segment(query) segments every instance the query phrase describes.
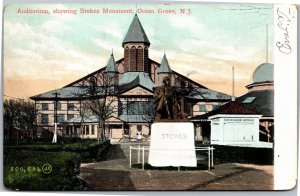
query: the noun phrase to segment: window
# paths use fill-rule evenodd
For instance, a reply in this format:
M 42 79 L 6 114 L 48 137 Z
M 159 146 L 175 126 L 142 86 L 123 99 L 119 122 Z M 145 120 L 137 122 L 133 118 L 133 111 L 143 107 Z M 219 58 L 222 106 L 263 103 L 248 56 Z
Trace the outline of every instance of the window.
M 60 123 L 64 121 L 64 115 L 62 114 L 57 114 L 57 123 Z
M 66 129 L 66 135 L 69 135 L 69 126 L 67 126 Z
M 67 116 L 67 120 L 69 120 L 73 118 L 74 118 L 74 114 L 68 114 Z
M 118 107 L 119 116 L 120 115 L 125 114 L 127 114 L 127 101 L 120 101 Z
M 48 114 L 41 114 L 41 124 L 46 125 L 48 124 Z
M 220 107 L 218 106 L 220 105 L 212 105 L 212 110 L 214 110 Z
M 139 108 L 139 106 L 140 102 L 128 102 L 127 114 L 128 113 L 130 115 L 138 114 L 140 113 Z
M 48 110 L 48 103 L 42 103 L 42 110 Z
M 89 125 L 87 125 L 86 128 L 86 135 L 89 135 Z
M 124 133 L 125 135 L 129 135 L 129 126 L 130 125 L 126 124 L 124 126 Z
M 257 98 L 255 97 L 247 97 L 241 102 L 244 103 L 251 103 Z
M 144 51 L 144 71 L 147 72 L 149 71 L 148 62 L 148 48 L 146 47 Z
M 137 53 L 136 55 L 137 50 L 136 52 L 136 47 L 132 46 L 134 47 L 131 47 L 130 52 L 130 71 L 137 71 L 136 68 L 136 59 Z
M 95 133 L 95 132 L 97 125 L 92 125 L 91 135 L 94 135 Z
M 70 111 L 74 111 L 75 105 L 74 107 L 74 103 L 68 103 L 67 106 L 67 110 Z
M 142 125 L 137 125 L 137 131 L 140 132 L 142 131 Z
M 97 84 L 97 80 L 94 76 L 90 78 L 90 90 L 93 92 L 97 91 L 96 90 Z
M 129 47 L 127 47 L 125 48 L 124 57 L 124 61 L 125 67 L 124 65 L 125 70 L 123 71 L 127 71 L 127 69 L 130 63 L 129 58 L 130 60 L 130 52 Z
M 153 103 L 149 101 L 147 103 L 146 101 L 142 102 L 138 102 L 130 101 L 132 102 L 128 102 L 127 109 L 127 114 L 130 115 L 151 115 L 154 111 Z
M 206 112 L 206 105 L 204 104 L 200 104 L 199 107 L 200 112 Z
M 142 71 L 144 70 L 143 61 L 143 48 L 139 46 L 137 49 L 137 71 Z
M 59 102 L 54 102 L 54 109 L 59 110 L 61 110 L 61 103 Z

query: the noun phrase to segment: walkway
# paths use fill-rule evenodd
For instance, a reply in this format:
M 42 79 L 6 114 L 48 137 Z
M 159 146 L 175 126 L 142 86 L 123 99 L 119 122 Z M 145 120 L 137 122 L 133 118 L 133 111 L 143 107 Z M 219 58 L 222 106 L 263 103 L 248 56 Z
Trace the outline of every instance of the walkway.
M 205 170 L 197 171 L 187 171 L 141 170 L 129 168 L 129 146 L 134 144 L 131 143 L 112 144 L 107 160 L 100 162 L 84 164 L 81 164 L 81 176 L 88 184 L 90 190 L 273 190 L 273 166 L 263 166 L 243 164 L 238 164 L 232 163 L 216 165 L 214 169 L 209 171 Z

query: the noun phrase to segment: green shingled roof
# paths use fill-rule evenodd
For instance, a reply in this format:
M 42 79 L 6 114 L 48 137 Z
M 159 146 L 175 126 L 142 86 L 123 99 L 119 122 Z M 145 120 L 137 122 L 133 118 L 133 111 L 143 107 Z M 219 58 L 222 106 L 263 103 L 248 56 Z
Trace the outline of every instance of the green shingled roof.
M 273 117 L 274 115 L 274 90 L 255 90 L 257 91 L 253 91 L 249 92 L 242 96 L 237 98 L 236 101 L 237 102 L 242 104 L 248 108 L 264 116 Z M 245 103 L 244 101 L 249 97 L 255 97 L 255 99 L 251 102 Z
M 137 15 L 136 13 L 131 24 L 123 41 L 123 46 L 126 43 L 141 43 L 139 42 L 150 44 L 150 42 L 143 28 Z
M 111 54 L 111 56 L 106 67 L 105 72 L 115 73 L 118 72 L 115 61 L 113 54 Z
M 172 71 L 170 67 L 167 59 L 165 53 L 161 62 L 161 64 L 159 68 L 157 73 L 172 73 Z
M 152 91 L 155 86 L 156 88 L 156 85 L 151 79 L 148 73 L 142 72 L 127 72 L 121 75 L 119 82 L 119 85 L 123 91 L 127 86 L 127 88 L 132 85 L 134 86 L 138 84 L 142 86 L 151 91 Z

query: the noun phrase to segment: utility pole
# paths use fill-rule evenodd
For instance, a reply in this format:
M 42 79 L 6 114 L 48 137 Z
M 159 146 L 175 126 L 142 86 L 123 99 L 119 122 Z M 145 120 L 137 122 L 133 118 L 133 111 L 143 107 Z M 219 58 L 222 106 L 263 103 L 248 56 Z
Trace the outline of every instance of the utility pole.
M 53 138 L 52 143 L 57 143 L 57 113 L 58 99 L 58 95 L 60 95 L 60 94 L 56 92 L 52 94 L 55 95 L 54 106 L 54 134 Z

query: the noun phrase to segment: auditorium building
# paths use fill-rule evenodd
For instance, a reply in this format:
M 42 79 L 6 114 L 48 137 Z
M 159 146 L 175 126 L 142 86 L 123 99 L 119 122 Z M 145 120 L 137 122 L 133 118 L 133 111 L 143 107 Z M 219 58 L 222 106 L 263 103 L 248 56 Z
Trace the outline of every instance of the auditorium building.
M 177 87 L 184 85 L 188 90 L 189 94 L 184 97 L 185 107 L 184 109 L 190 118 L 207 113 L 230 101 L 231 97 L 223 93 L 212 90 L 192 80 L 173 70 L 167 59 L 167 55 L 162 52 L 162 58 L 160 63 L 153 60 L 149 57 L 150 42 L 142 25 L 136 13 L 122 43 L 124 51 L 124 57 L 115 61 L 113 54 L 108 57 L 108 62 L 105 66 L 99 65 L 101 68 L 61 88 L 30 97 L 35 101 L 36 108 L 38 131 L 38 137 L 50 137 L 54 130 L 55 122 L 58 125 L 59 135 L 66 137 L 97 138 L 98 134 L 115 141 L 120 141 L 134 139 L 140 134 L 146 140 L 151 134 L 151 125 L 154 115 L 154 105 L 153 94 L 155 87 L 162 85 L 162 81 L 165 76 L 169 76 L 171 80 L 171 85 Z M 99 117 L 99 107 L 105 102 L 103 109 L 107 110 L 107 115 Z M 104 126 L 99 126 L 101 118 Z M 94 102 L 94 108 L 90 107 L 92 102 Z

